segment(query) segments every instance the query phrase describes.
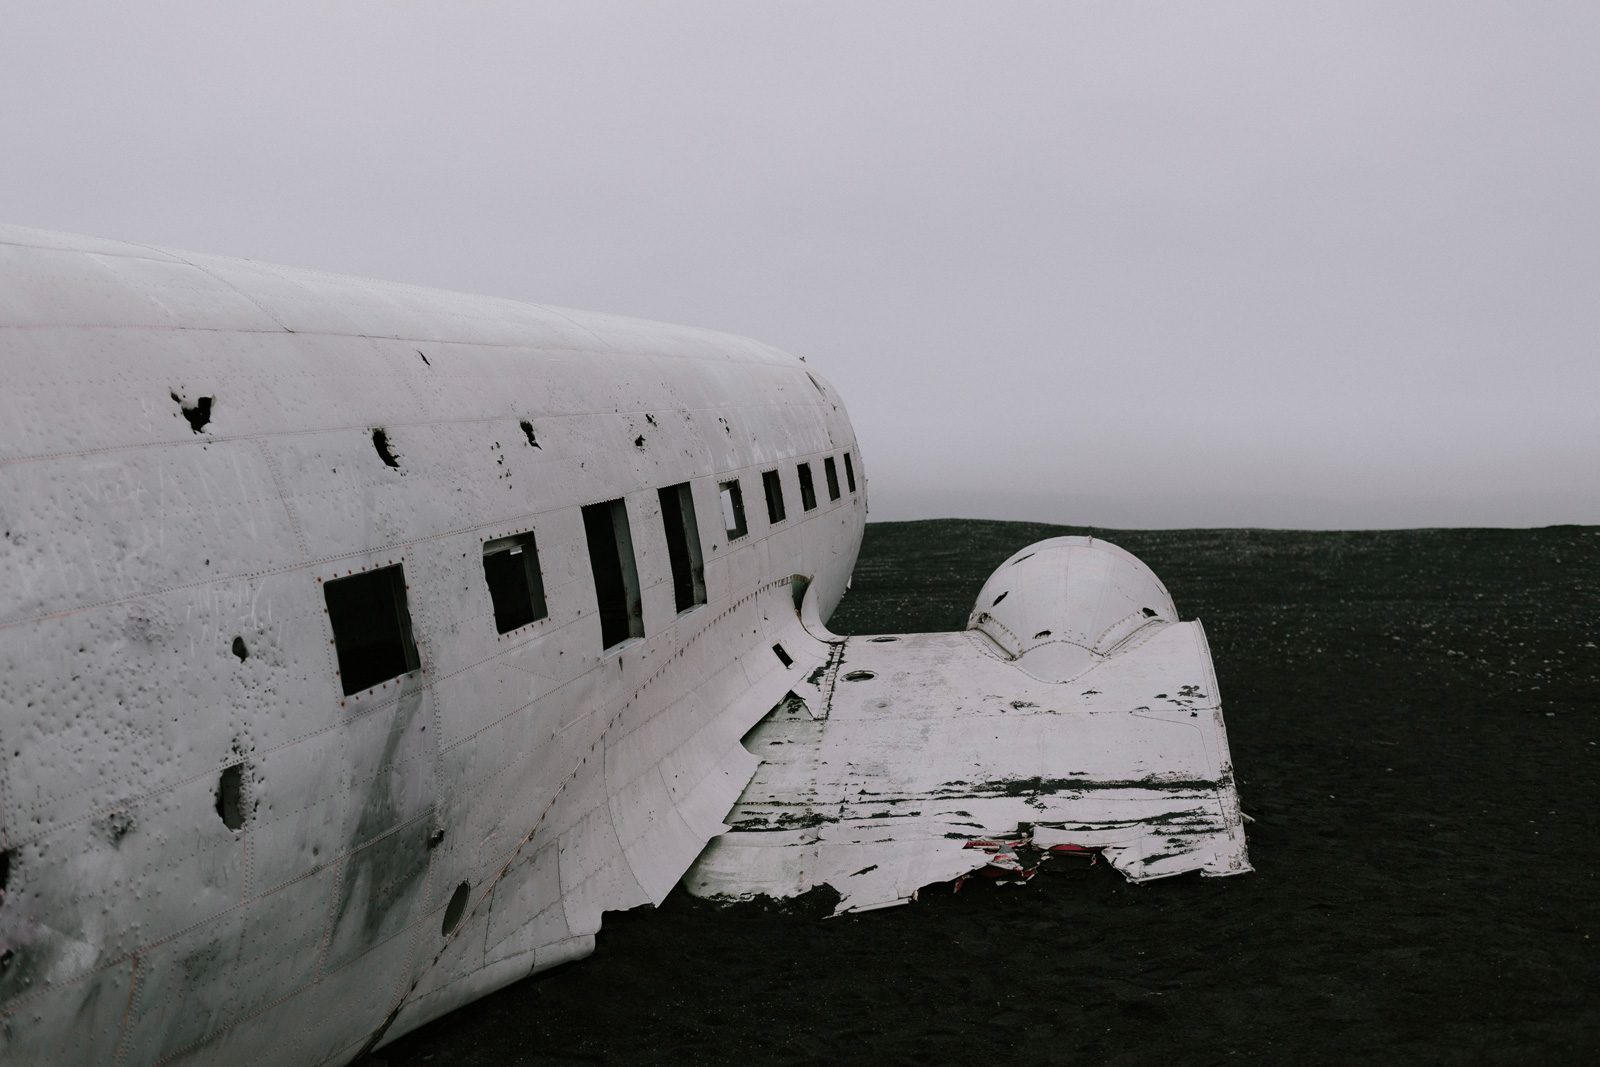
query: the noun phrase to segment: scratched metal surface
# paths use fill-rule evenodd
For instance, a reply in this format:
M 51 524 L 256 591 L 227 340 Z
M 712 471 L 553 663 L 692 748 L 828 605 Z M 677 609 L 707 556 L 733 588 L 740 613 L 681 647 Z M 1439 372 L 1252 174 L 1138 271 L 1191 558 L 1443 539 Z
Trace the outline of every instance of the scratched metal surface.
M 1102 540 L 1065 536 L 1028 546 L 1001 565 L 982 588 L 965 632 L 833 638 L 827 664 L 793 689 L 798 699 L 776 708 L 744 741 L 763 762 L 728 818 L 733 828 L 712 842 L 684 880 L 690 893 L 710 898 L 793 897 L 825 884 L 840 893 L 837 914 L 905 903 L 926 885 L 956 878 L 986 865 L 989 857 L 968 843 L 1021 831 L 1034 845 L 1097 849 L 1132 882 L 1196 871 L 1222 877 L 1251 870 L 1215 676 L 1200 622 L 1181 622 L 1166 590 L 1136 558 Z
M 1024 887 L 970 878 L 960 892 L 924 891 L 915 905 L 823 919 L 824 892 L 780 906 L 759 900 L 728 907 L 675 892 L 662 907 L 609 917 L 594 957 L 498 992 L 384 1050 L 391 1067 L 502 1067 L 507 1064 L 705 1065 L 1073 1063 L 1159 1067 L 1208 1062 L 1583 1064 L 1599 1062 L 1600 899 L 1592 858 L 1600 855 L 1600 701 L 1595 605 L 1600 594 L 1600 528 L 1322 532 L 1254 530 L 1107 531 L 970 520 L 868 524 L 854 583 L 828 628 L 849 635 L 962 629 L 989 574 L 1023 544 L 1066 533 L 1103 535 L 1152 565 L 1187 618 L 1203 618 L 1220 684 L 1257 874 L 1241 878 L 1182 877 L 1131 886 L 1105 864 L 1047 868 Z
M 591 950 L 602 912 L 660 901 L 721 822 L 755 765 L 738 740 L 812 664 L 800 647 L 787 670 L 769 649 L 797 628 L 789 576 L 806 574 L 824 617 L 842 595 L 859 545 L 865 508 L 864 465 L 838 395 L 796 360 L 751 341 L 703 331 L 8 227 L 0 235 L 0 759 L 0 1058 L 8 1064 L 323 1063 L 347 1060 L 381 1032 L 386 1039 L 512 980 Z M 320 582 L 392 563 L 403 564 L 422 669 L 347 698 L 338 682 Z M 642 587 L 645 639 L 603 655 L 580 506 L 619 496 L 627 502 Z M 797 505 L 796 460 L 853 453 L 860 490 L 774 525 L 749 506 L 750 535 L 729 545 L 716 525 L 718 480 L 739 477 L 751 502 L 762 471 L 776 468 Z M 536 532 L 550 615 L 499 636 L 479 561 L 484 540 Z M 678 615 L 655 488 L 690 481 L 706 550 L 707 605 Z M 245 822 L 230 830 L 216 810 L 220 774 L 240 766 Z M 446 937 L 440 915 L 459 884 L 471 889 L 464 919 Z M 374 429 L 383 428 L 394 466 L 374 449 Z

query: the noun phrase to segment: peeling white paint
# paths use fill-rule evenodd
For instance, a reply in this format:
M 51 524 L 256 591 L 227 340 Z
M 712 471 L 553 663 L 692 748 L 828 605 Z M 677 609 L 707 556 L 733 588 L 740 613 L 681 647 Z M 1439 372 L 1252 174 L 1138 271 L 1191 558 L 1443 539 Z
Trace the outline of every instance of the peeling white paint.
M 802 515 L 795 464 L 856 451 L 843 405 L 817 394 L 798 361 L 753 341 L 704 331 L 9 228 L 0 235 L 0 688 L 0 845 L 9 866 L 0 912 L 0 1060 L 7 1064 L 336 1063 L 508 982 L 590 951 L 603 912 L 660 901 L 714 834 L 757 764 L 738 741 L 783 695 L 804 663 L 785 669 L 769 649 L 796 627 L 790 576 L 806 575 L 828 609 L 842 596 L 862 533 L 864 493 L 845 493 Z M 421 668 L 360 693 L 342 693 L 322 587 L 336 577 L 399 564 Z M 581 505 L 622 498 L 637 563 L 645 636 L 620 649 L 602 650 Z M 549 615 L 500 635 L 481 566 L 484 541 L 535 531 Z M 687 482 L 702 531 L 707 604 L 677 612 L 657 489 Z M 737 478 L 759 500 L 760 471 L 777 466 L 793 507 L 781 525 L 752 508 L 748 535 L 729 544 L 717 524 L 719 483 Z M 241 764 L 242 828 L 228 830 L 217 810 L 222 769 Z M 470 901 L 452 932 L 440 933 L 447 902 L 464 881 Z M 210 420 L 196 433 L 182 411 L 211 396 Z M 373 445 L 381 426 L 400 465 L 388 467 Z
M 825 884 L 840 892 L 839 913 L 906 903 L 924 885 L 958 878 L 991 863 L 991 854 L 968 844 L 1011 834 L 1042 848 L 1066 844 L 1096 850 L 1133 882 L 1197 870 L 1217 877 L 1250 870 L 1214 671 L 1199 622 L 1180 623 L 1169 596 L 1147 567 L 1118 547 L 1089 538 L 1055 538 L 1026 548 L 998 568 L 980 592 L 967 632 L 838 638 L 811 622 L 812 642 L 828 649 L 829 665 L 793 690 L 799 699 L 777 707 L 744 741 L 763 763 L 728 818 L 732 829 L 712 843 L 683 881 L 692 893 L 713 898 L 790 897 Z
M 1180 622 L 1147 569 L 1102 544 L 1053 548 L 1067 570 L 1019 561 L 1007 597 L 966 633 L 840 640 L 823 627 L 850 580 L 866 516 L 866 469 L 838 396 L 791 357 L 750 340 L 704 331 L 14 228 L 0 231 L 0 854 L 0 1059 L 7 1064 L 339 1064 L 484 993 L 592 950 L 603 912 L 659 902 L 686 873 L 697 892 L 782 895 L 836 883 L 851 910 L 896 903 L 985 859 L 966 840 L 1034 822 L 1033 839 L 1092 844 L 1132 877 L 1246 870 L 1214 681 L 1199 624 Z M 417 655 L 413 669 L 347 694 L 330 619 L 329 582 L 381 570 L 403 601 Z M 606 649 L 581 508 L 622 500 L 645 634 Z M 533 533 L 548 614 L 500 634 L 482 563 L 486 541 Z M 679 612 L 658 489 L 686 483 L 700 530 L 706 603 Z M 856 480 L 804 508 L 796 464 L 832 460 Z M 748 533 L 729 540 L 718 521 L 722 483 L 740 482 Z M 761 474 L 777 469 L 788 518 L 768 522 Z M 184 415 L 210 397 L 203 427 Z

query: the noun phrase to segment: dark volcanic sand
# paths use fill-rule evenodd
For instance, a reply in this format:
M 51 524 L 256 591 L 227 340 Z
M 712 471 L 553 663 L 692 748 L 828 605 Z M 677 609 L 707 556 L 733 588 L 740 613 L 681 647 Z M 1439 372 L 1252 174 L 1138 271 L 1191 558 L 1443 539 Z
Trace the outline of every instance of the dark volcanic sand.
M 1102 532 L 1149 563 L 1168 585 L 1184 618 L 1203 618 L 1216 660 L 1256 873 L 1228 879 L 1185 877 L 1133 887 L 1105 867 L 1041 875 L 1026 887 L 930 887 L 914 905 L 840 919 L 819 918 L 820 901 L 722 909 L 676 893 L 661 907 L 608 916 L 593 957 L 522 982 L 409 1035 L 378 1054 L 393 1065 L 611 1063 L 1198 1064 L 1247 1060 L 1306 1063 L 1600 1063 L 1600 855 L 1596 680 L 1600 673 L 1600 529 L 1567 527 L 1527 531 L 1459 530 L 1342 533 L 1259 531 Z M 1040 537 L 1088 531 L 1021 523 L 942 521 L 869 525 L 853 588 L 830 625 L 840 634 L 960 629 L 982 580 L 1011 552 Z

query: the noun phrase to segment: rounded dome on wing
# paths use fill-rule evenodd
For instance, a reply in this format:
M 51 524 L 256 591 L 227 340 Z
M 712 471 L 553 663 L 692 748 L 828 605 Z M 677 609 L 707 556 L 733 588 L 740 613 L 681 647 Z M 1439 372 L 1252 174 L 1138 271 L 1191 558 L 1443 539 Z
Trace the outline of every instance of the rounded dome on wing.
M 982 587 L 966 627 L 984 634 L 1033 676 L 1050 681 L 1066 681 L 1179 618 L 1169 593 L 1150 569 L 1135 556 L 1108 542 L 1088 537 L 1061 537 L 1041 541 L 1020 551 L 998 567 Z

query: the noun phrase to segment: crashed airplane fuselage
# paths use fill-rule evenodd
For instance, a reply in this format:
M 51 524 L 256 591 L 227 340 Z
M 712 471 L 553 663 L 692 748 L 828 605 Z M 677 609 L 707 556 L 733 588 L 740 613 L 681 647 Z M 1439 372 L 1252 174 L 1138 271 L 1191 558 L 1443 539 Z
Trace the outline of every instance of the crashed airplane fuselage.
M 824 628 L 853 570 L 866 512 L 865 469 L 840 398 L 823 378 L 773 348 L 723 334 L 21 229 L 0 227 L 0 844 L 0 1056 L 7 1064 L 342 1063 L 492 989 L 591 951 L 603 912 L 660 902 L 676 883 L 715 898 L 837 889 L 840 911 L 879 907 L 989 864 L 1012 844 L 1096 850 L 1131 879 L 1248 870 L 1215 680 L 1199 623 L 1180 622 L 1165 589 L 1139 561 L 1104 542 L 1059 538 L 1017 554 L 984 586 L 967 632 L 840 639 Z

